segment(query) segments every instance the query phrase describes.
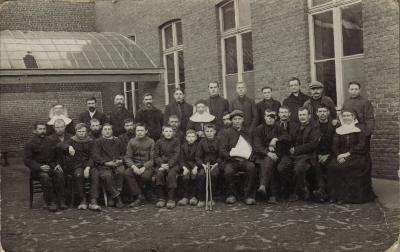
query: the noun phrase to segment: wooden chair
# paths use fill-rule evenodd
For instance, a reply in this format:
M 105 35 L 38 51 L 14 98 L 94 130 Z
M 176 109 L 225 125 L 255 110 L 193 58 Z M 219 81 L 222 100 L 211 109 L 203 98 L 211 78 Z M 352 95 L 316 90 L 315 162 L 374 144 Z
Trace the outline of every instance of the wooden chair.
M 29 187 L 30 189 L 30 207 L 32 210 L 33 204 L 34 194 L 41 193 L 43 193 L 42 187 L 40 181 L 31 174 L 33 173 L 30 173 Z

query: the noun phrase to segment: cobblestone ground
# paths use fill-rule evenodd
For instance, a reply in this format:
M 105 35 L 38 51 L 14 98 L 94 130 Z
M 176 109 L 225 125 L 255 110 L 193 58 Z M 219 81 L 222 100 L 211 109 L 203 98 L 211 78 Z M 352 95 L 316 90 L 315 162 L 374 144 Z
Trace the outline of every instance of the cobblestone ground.
M 2 206 L 1 211 L 1 239 L 3 247 L 7 252 L 38 251 L 158 251 L 364 251 L 382 251 L 390 247 L 397 237 L 400 220 L 398 213 L 382 208 L 378 202 L 360 205 L 342 205 L 302 203 L 271 205 L 259 202 L 256 206 L 249 207 L 241 203 L 231 206 L 218 202 L 214 210 L 209 212 L 191 207 L 178 207 L 173 210 L 157 209 L 151 204 L 132 209 L 117 209 L 108 207 L 101 212 L 80 211 L 75 209 L 54 213 L 41 209 L 41 196 L 35 196 L 34 209 L 29 209 L 28 194 L 28 170 L 13 159 L 14 165 L 2 168 L 1 181 Z

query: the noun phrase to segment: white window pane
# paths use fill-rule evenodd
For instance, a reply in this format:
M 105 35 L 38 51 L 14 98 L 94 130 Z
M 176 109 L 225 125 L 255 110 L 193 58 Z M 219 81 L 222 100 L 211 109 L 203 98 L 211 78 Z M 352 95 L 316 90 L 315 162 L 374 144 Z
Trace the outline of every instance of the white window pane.
M 322 83 L 324 84 L 325 89 L 325 95 L 329 96 L 335 103 L 335 105 L 337 101 L 336 88 L 335 65 L 335 64 L 334 60 L 329 60 L 331 61 L 319 62 L 315 64 L 316 68 L 316 79 Z
M 182 24 L 181 22 L 177 22 L 176 25 L 176 29 L 177 43 L 178 45 L 182 45 L 183 44 L 182 29 Z
M 174 59 L 174 55 L 173 53 L 165 56 L 166 58 L 167 66 L 167 82 L 168 84 L 173 83 L 175 83 L 175 72 Z
M 233 1 L 228 4 L 227 4 L 222 7 L 223 23 L 223 30 L 225 31 L 230 29 L 235 28 L 235 16 L 234 3 Z
M 238 70 L 237 65 L 237 56 L 236 41 L 236 37 L 225 38 L 225 53 L 226 73 L 229 74 L 237 73 Z
M 342 26 L 343 48 L 343 55 L 345 56 L 357 54 L 363 54 L 363 34 L 362 11 L 362 7 L 361 3 L 352 5 L 342 8 Z
M 243 61 L 243 68 L 244 72 L 253 70 L 253 61 L 252 42 L 252 33 L 250 32 L 240 35 L 242 36 L 242 41 Z
M 333 26 L 333 22 L 332 11 L 328 11 L 320 14 L 313 15 L 314 25 L 315 49 L 315 59 L 319 60 L 320 59 L 326 59 L 334 57 L 334 47 Z
M 178 58 L 179 74 L 179 82 L 183 82 L 185 81 L 184 66 L 184 62 L 183 51 L 179 51 L 178 54 Z
M 239 0 L 239 11 L 238 9 L 239 15 L 239 26 L 241 27 L 251 25 L 251 14 L 250 1 L 248 0 Z
M 347 91 L 348 87 L 348 83 L 351 81 L 356 81 L 362 84 L 365 83 L 364 66 L 364 62 L 363 58 L 356 58 L 354 59 L 345 59 L 342 61 L 343 83 L 344 96 L 344 100 L 348 98 L 349 98 L 348 92 Z M 366 95 L 366 89 L 362 87 L 361 92 L 362 90 L 362 95 Z
M 312 0 L 312 5 L 315 6 L 327 3 L 332 2 L 332 0 Z
M 172 29 L 172 25 L 170 25 L 164 29 L 165 39 L 165 48 L 167 49 L 172 47 L 173 45 L 173 40 Z

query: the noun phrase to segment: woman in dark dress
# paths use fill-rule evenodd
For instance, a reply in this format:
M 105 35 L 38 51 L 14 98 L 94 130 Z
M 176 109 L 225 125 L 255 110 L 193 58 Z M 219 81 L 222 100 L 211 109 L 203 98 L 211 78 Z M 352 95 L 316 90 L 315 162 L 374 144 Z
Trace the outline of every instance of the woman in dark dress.
M 334 136 L 333 149 L 334 157 L 327 167 L 328 185 L 329 194 L 331 202 L 344 203 L 363 203 L 373 201 L 375 197 L 371 187 L 371 178 L 370 165 L 368 165 L 367 152 L 367 137 L 365 133 L 363 125 L 359 124 L 353 111 L 345 110 L 342 113 L 342 126 L 338 127 Z

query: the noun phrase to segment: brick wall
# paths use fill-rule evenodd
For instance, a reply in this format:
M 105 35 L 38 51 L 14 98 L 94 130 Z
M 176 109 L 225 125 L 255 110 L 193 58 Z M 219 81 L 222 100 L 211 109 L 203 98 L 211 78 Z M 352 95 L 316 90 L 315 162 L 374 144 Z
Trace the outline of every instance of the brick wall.
M 121 83 L 102 83 L 90 84 L 78 83 L 76 84 L 48 84 L 4 85 L 0 85 L 0 149 L 5 149 L 9 151 L 14 152 L 22 150 L 24 145 L 32 137 L 32 124 L 36 121 L 47 121 L 50 108 L 56 104 L 63 104 L 68 108 L 69 115 L 72 119 L 77 120 L 80 113 L 86 109 L 86 99 L 94 96 L 98 101 L 99 111 L 103 110 L 107 115 L 111 110 L 113 106 L 113 98 L 115 94 L 121 93 L 122 87 Z
M 19 30 L 42 31 L 95 31 L 95 18 L 94 1 L 86 0 L 65 1 L 55 0 L 50 1 L 42 0 L 21 0 L 17 1 L 6 1 L 0 5 L 0 30 Z
M 376 114 L 376 127 L 372 141 L 371 152 L 374 165 L 374 172 L 377 177 L 396 178 L 399 167 L 399 96 L 400 92 L 399 87 L 399 28 L 399 5 L 397 1 L 391 0 L 368 0 L 370 1 L 363 1 L 364 41 L 364 71 L 366 75 L 366 85 L 368 97 L 374 105 Z

